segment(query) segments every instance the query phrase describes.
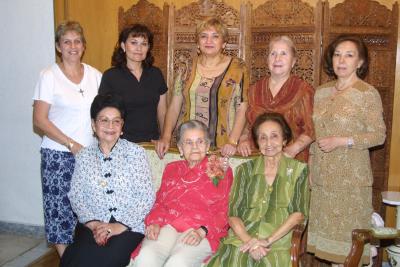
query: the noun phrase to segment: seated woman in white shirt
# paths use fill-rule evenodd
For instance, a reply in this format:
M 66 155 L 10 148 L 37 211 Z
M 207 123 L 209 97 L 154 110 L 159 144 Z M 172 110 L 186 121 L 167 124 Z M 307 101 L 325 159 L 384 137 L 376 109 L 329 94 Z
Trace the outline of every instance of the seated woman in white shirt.
M 92 128 L 99 142 L 81 150 L 76 157 L 76 166 L 71 183 L 71 189 L 68 195 L 72 207 L 78 218 L 78 223 L 73 244 L 68 246 L 60 262 L 60 266 L 81 267 L 93 266 L 100 267 L 115 267 L 126 266 L 129 262 L 131 253 L 142 240 L 144 236 L 144 218 L 151 208 L 155 198 L 155 193 L 152 186 L 150 167 L 144 149 L 136 144 L 120 138 L 126 112 L 121 98 L 115 95 L 97 95 L 94 100 L 91 107 Z

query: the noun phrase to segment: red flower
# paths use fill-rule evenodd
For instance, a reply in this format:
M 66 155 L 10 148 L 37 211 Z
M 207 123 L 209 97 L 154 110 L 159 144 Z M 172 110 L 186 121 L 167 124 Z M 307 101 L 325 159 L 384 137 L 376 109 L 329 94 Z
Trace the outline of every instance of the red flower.
M 220 180 L 224 178 L 225 172 L 229 166 L 229 163 L 227 158 L 219 157 L 217 155 L 213 154 L 209 156 L 208 160 L 206 173 L 210 178 L 215 186 L 217 186 Z

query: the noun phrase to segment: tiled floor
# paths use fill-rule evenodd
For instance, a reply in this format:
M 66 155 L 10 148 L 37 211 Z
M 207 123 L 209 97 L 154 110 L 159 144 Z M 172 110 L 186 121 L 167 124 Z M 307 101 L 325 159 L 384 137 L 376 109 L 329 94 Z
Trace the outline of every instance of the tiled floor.
M 51 249 L 47 244 L 45 240 L 32 237 L 23 236 L 6 234 L 0 234 L 0 266 L 5 267 L 23 267 L 27 266 L 32 262 L 46 253 Z

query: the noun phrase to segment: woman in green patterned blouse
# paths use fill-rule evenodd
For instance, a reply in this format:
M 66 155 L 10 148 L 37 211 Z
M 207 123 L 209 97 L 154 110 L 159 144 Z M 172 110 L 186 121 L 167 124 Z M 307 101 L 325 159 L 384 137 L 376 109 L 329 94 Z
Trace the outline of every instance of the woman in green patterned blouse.
M 308 215 L 309 199 L 309 194 L 307 178 L 308 170 L 307 165 L 294 159 L 288 158 L 283 154 L 282 149 L 292 139 L 292 133 L 285 119 L 279 113 L 265 113 L 258 117 L 253 126 L 252 135 L 262 155 L 237 167 L 233 185 L 231 189 L 229 211 L 229 221 L 231 228 L 227 237 L 223 239 L 218 250 L 207 266 L 233 266 L 237 267 L 244 266 L 248 267 L 277 266 L 282 267 L 291 266 L 290 252 L 292 231 L 293 227 L 306 220 Z

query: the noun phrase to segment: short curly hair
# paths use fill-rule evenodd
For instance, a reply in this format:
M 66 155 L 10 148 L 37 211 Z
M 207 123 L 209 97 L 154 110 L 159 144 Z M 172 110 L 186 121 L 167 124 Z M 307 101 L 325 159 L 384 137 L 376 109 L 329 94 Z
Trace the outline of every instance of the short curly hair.
M 208 128 L 203 122 L 196 120 L 190 120 L 183 123 L 178 127 L 177 132 L 177 143 L 180 144 L 181 144 L 183 140 L 182 140 L 184 133 L 188 130 L 196 129 L 201 131 L 204 133 L 207 143 L 210 143 L 211 139 L 209 133 Z
M 85 46 L 86 42 L 86 40 L 84 34 L 83 28 L 81 26 L 79 22 L 75 21 L 64 21 L 57 26 L 55 33 L 55 43 L 59 44 L 61 37 L 65 35 L 67 32 L 72 31 L 77 33 L 80 35 L 82 42 Z
M 324 59 L 324 63 L 323 65 L 325 73 L 330 76 L 337 78 L 337 76 L 334 71 L 333 66 L 333 56 L 338 45 L 346 41 L 350 41 L 350 42 L 354 43 L 357 49 L 359 58 L 364 61 L 360 68 L 358 68 L 356 72 L 357 76 L 361 79 L 365 78 L 368 72 L 369 66 L 368 49 L 364 42 L 360 37 L 352 35 L 340 35 L 334 39 L 329 45 L 325 52 Z
M 210 18 L 199 23 L 196 28 L 196 33 L 197 41 L 201 32 L 212 27 L 220 34 L 222 35 L 222 38 L 223 42 L 227 42 L 228 40 L 228 30 L 224 23 L 219 19 L 214 17 L 212 18 Z

